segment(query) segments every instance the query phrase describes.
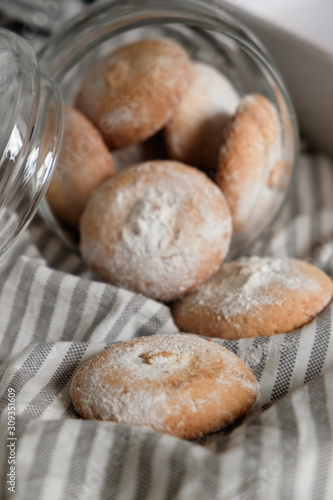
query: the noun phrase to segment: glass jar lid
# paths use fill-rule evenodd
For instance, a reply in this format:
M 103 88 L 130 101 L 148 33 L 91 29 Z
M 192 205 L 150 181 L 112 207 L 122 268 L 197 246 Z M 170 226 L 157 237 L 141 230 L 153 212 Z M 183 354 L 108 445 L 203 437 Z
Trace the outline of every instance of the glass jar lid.
M 56 162 L 61 143 L 63 127 L 63 108 L 62 99 L 56 84 L 40 73 L 34 52 L 24 40 L 8 30 L 0 29 L 0 118 L 1 122 L 0 137 L 0 258 L 12 247 L 23 233 L 38 208 L 39 202 L 47 189 L 53 167 Z

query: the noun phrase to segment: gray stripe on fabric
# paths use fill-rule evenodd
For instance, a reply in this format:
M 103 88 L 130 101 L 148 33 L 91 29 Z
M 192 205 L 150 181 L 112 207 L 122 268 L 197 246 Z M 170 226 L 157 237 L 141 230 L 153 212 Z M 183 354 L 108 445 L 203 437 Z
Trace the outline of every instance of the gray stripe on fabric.
M 89 341 L 92 334 L 96 328 L 106 317 L 112 310 L 115 303 L 117 299 L 118 295 L 117 289 L 105 285 L 104 290 L 100 299 L 99 303 L 98 308 L 92 321 L 90 326 L 84 335 L 81 340 L 84 341 Z M 108 338 L 108 335 L 105 336 Z
M 33 336 L 33 342 L 42 342 L 46 340 L 50 326 L 52 317 L 54 313 L 60 287 L 65 275 L 54 271 L 51 271 L 43 290 L 43 297 L 41 301 L 39 313 L 35 329 Z
M 294 369 L 301 337 L 301 331 L 299 330 L 290 335 L 286 335 L 281 346 L 281 351 L 277 373 L 271 396 L 271 403 L 281 398 L 287 394 Z M 264 405 L 264 409 L 270 405 Z
M 129 426 L 119 424 L 114 427 L 114 439 L 109 454 L 108 463 L 105 472 L 105 477 L 100 496 L 101 499 L 106 499 L 111 500 L 115 498 L 118 492 L 123 470 L 127 459 L 128 452 L 131 432 Z
M 7 391 L 9 387 L 14 388 L 17 396 L 21 391 L 28 381 L 32 379 L 37 373 L 43 364 L 45 360 L 51 351 L 53 347 L 47 344 L 38 344 L 32 351 L 22 365 L 17 371 L 9 383 L 3 395 L 0 400 L 0 410 L 7 405 Z
M 241 470 L 240 493 L 240 498 L 254 499 L 256 496 L 258 477 L 258 467 L 261 451 L 262 429 L 262 424 L 259 415 L 251 420 L 251 422 L 245 427 L 244 438 L 244 446 L 243 444 L 244 451 Z M 244 496 L 246 492 L 246 497 Z
M 37 271 L 40 266 L 40 261 L 29 260 L 24 266 L 21 273 L 12 305 L 7 327 L 3 335 L 3 339 L 0 345 L 1 358 L 9 356 L 17 334 L 20 330 L 26 310 L 32 285 Z
M 326 358 L 327 350 L 332 332 L 332 324 L 331 311 L 330 307 L 327 307 L 324 312 L 317 317 L 316 322 L 316 331 L 312 348 L 309 361 L 304 379 L 304 383 L 306 383 L 312 379 L 320 374 Z
M 279 425 L 282 438 L 281 443 L 280 457 L 278 459 L 282 469 L 280 473 L 280 477 L 283 478 L 280 482 L 279 495 L 280 500 L 293 500 L 294 498 L 295 482 L 296 478 L 298 451 L 298 430 L 296 418 L 293 407 L 291 397 L 287 397 L 278 402 L 276 406 L 276 411 L 279 421 Z
M 254 364 L 250 367 L 258 383 L 260 383 L 266 364 L 267 359 L 267 355 L 263 354 L 269 352 L 269 345 L 271 342 L 271 337 L 263 337 L 254 339 L 251 347 L 253 353 L 260 349 L 262 353 L 260 357 L 260 361 Z
M 51 421 L 44 424 L 44 428 L 42 432 L 37 446 L 36 447 L 34 459 L 31 463 L 30 471 L 28 475 L 29 479 L 29 488 L 27 491 L 27 499 L 32 500 L 38 500 L 42 492 L 44 485 L 43 479 L 47 477 L 47 474 L 55 448 L 59 433 L 62 427 L 62 423 L 58 421 Z
M 9 263 L 5 269 L 1 269 L 1 273 L 0 288 L 0 297 L 1 297 L 5 285 L 10 275 L 13 271 L 13 268 Z
M 135 332 L 135 337 L 139 337 L 143 336 L 156 334 L 170 319 L 170 312 L 166 306 L 161 306 L 159 310 L 143 325 Z
M 62 418 L 81 419 L 82 418 L 76 411 L 72 402 L 71 402 L 63 413 L 62 416 Z
M 67 384 L 75 371 L 77 366 L 86 350 L 88 346 L 87 344 L 79 343 L 72 343 L 69 347 L 65 355 L 49 381 L 39 392 L 27 406 L 23 413 L 35 416 L 33 417 L 41 416 L 42 414 L 54 400 Z
M 73 338 L 81 319 L 83 313 L 89 290 L 90 286 L 86 280 L 79 280 L 76 285 L 73 291 L 69 308 L 67 315 L 66 321 L 64 326 L 63 333 L 60 339 L 61 341 L 66 340 L 70 340 Z
M 219 340 L 221 341 L 216 341 L 216 339 L 213 339 L 213 341 L 223 346 L 234 354 L 237 355 L 239 348 L 239 340 L 225 341 Z
M 142 445 L 138 461 L 137 478 L 136 482 L 137 486 L 135 495 L 134 500 L 143 500 L 148 498 L 151 486 L 152 480 L 152 472 L 153 466 L 152 462 L 154 455 L 156 449 L 161 438 L 160 438 L 159 434 L 150 433 L 146 435 Z
M 173 450 L 169 459 L 169 477 L 165 495 L 164 500 L 174 500 L 177 496 L 179 494 L 186 471 L 185 465 L 187 460 L 187 456 L 188 448 L 187 443 L 180 441 Z
M 4 287 L 5 286 L 10 275 L 14 271 L 15 273 L 15 266 L 19 265 L 20 258 L 22 257 L 23 251 L 19 243 L 11 252 L 10 256 L 6 256 L 6 260 L 1 263 L 0 272 L 1 276 L 0 285 L 0 296 L 2 295 Z M 41 264 L 41 260 L 37 258 L 31 258 L 29 261 L 34 262 Z
M 97 422 L 90 422 L 89 428 L 87 431 L 87 425 L 82 425 L 76 441 L 76 444 L 71 459 L 71 463 L 68 471 L 66 480 L 64 479 L 64 485 L 63 489 L 62 500 L 70 500 L 80 498 L 80 494 L 82 493 L 82 486 L 86 483 L 87 467 L 91 456 L 94 439 L 95 439 L 97 430 Z
M 220 470 L 220 462 L 215 454 L 211 454 L 206 458 L 205 458 L 200 468 L 201 476 L 200 484 L 199 485 L 197 498 L 203 499 L 206 498 L 212 500 L 217 498 L 218 490 L 218 481 Z
M 332 433 L 331 424 L 327 409 L 327 398 L 324 377 L 319 377 L 309 385 L 308 390 L 309 396 L 310 408 L 316 430 L 317 452 L 317 457 L 316 464 L 314 468 L 313 479 L 312 498 L 319 499 L 329 498 L 326 495 L 326 488 L 328 484 L 328 477 L 332 458 Z
M 148 299 L 141 295 L 134 295 L 127 304 L 122 312 L 116 322 L 111 329 L 106 339 L 106 341 L 116 340 L 119 335 L 123 330 L 128 322 L 135 314 L 139 312 L 146 303 Z

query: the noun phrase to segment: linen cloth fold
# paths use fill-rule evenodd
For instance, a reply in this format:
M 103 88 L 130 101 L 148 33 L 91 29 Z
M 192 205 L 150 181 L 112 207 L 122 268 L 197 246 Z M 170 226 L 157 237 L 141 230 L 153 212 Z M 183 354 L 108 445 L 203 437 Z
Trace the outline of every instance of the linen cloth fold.
M 36 217 L 30 229 L 0 269 L 0 443 L 1 499 L 37 500 L 98 499 L 144 500 L 205 499 L 333 499 L 333 353 L 332 304 L 308 325 L 291 333 L 260 338 L 231 341 L 215 340 L 242 358 L 252 369 L 260 385 L 260 395 L 250 415 L 231 429 L 190 442 L 140 428 L 111 423 L 82 420 L 74 411 L 68 391 L 72 376 L 79 365 L 111 343 L 145 335 L 178 332 L 167 305 L 97 281 L 78 256 L 69 251 L 50 231 L 40 218 Z M 323 155 L 303 155 L 287 202 L 280 216 L 251 250 L 251 254 L 305 258 L 333 275 L 333 164 Z M 15 494 L 8 489 L 10 444 L 15 442 L 16 471 Z M 8 404 L 15 393 L 15 436 L 8 436 Z

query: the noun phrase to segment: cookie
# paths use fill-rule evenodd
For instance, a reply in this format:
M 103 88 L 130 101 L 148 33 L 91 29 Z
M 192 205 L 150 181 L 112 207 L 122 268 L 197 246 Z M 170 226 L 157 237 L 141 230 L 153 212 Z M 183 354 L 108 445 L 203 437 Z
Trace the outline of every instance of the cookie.
M 227 78 L 213 67 L 200 62 L 193 62 L 192 67 L 192 83 L 186 95 L 165 128 L 165 137 L 170 158 L 195 166 L 209 172 L 215 173 L 216 169 L 219 151 L 223 137 L 223 131 L 227 121 L 236 111 L 239 102 L 239 98 L 234 88 Z
M 69 106 L 65 107 L 65 123 L 63 141 L 59 157 L 46 197 L 52 211 L 64 221 L 76 227 L 83 211 L 92 193 L 98 186 L 115 173 L 115 166 L 109 151 L 102 138 L 100 133 L 83 114 Z
M 81 252 L 86 263 L 105 281 L 145 295 L 157 300 L 170 301 L 193 289 L 208 278 L 217 270 L 228 251 L 232 229 L 230 213 L 227 203 L 221 191 L 206 175 L 194 168 L 173 161 L 153 161 L 136 165 L 120 172 L 96 190 L 86 207 L 80 223 L 81 243 Z
M 75 374 L 70 387 L 70 394 L 76 411 L 84 418 L 110 421 L 145 427 L 185 439 L 197 438 L 209 432 L 216 431 L 230 424 L 247 413 L 255 401 L 258 393 L 258 385 L 252 373 L 242 360 L 223 347 L 193 335 L 166 334 L 139 338 L 111 346 L 85 363 Z
M 185 50 L 177 43 L 168 39 L 157 38 L 141 40 L 119 48 L 92 66 L 85 76 L 76 100 L 76 105 L 101 131 L 107 143 L 111 149 L 123 148 L 152 136 L 167 123 L 184 96 L 190 84 L 191 78 L 191 63 Z
M 225 129 L 223 145 L 220 150 L 216 175 L 216 181 L 224 193 L 228 201 L 232 215 L 234 231 L 236 233 L 244 230 L 251 231 L 262 218 L 270 217 L 282 174 L 285 170 L 282 151 L 282 137 L 281 126 L 276 108 L 262 95 L 249 95 L 244 97 L 235 115 Z
M 303 326 L 317 316 L 331 301 L 333 292 L 332 281 L 323 271 L 304 261 L 288 258 L 283 259 L 251 257 L 224 264 L 214 276 L 191 294 L 175 303 L 172 311 L 175 322 L 182 331 L 201 334 L 230 340 L 246 337 L 268 336 L 274 334 L 287 333 Z

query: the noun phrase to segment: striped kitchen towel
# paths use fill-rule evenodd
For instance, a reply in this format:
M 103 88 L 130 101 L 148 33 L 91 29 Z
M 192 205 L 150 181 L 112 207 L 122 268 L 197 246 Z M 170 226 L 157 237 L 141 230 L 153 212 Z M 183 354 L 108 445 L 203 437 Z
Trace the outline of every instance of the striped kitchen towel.
M 241 357 L 251 368 L 260 384 L 260 396 L 250 415 L 234 428 L 190 442 L 135 427 L 80 419 L 73 409 L 68 391 L 71 378 L 78 365 L 111 343 L 139 336 L 178 332 L 167 306 L 136 294 L 96 281 L 80 259 L 55 238 L 40 218 L 36 217 L 29 231 L 0 269 L 0 435 L 1 499 L 38 500 L 96 499 L 139 500 L 183 500 L 322 499 L 333 499 L 333 351 L 332 306 L 328 307 L 317 319 L 301 329 L 286 335 L 234 341 L 215 340 Z M 303 155 L 290 196 L 279 218 L 252 250 L 253 254 L 300 257 L 311 261 L 333 275 L 333 164 L 321 155 Z

